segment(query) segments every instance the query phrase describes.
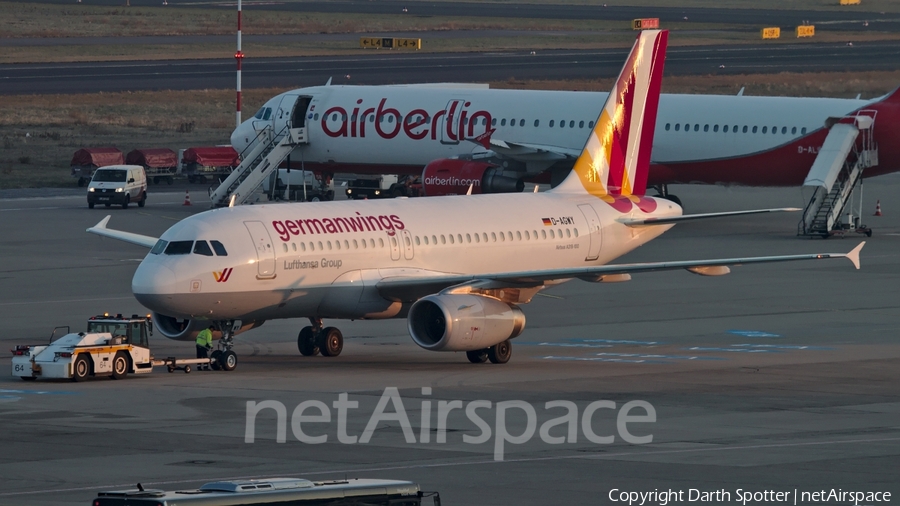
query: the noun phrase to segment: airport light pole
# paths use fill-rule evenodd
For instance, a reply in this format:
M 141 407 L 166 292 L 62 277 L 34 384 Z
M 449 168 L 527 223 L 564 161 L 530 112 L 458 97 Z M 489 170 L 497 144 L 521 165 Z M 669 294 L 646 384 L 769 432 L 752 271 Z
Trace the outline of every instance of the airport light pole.
M 242 52 L 241 38 L 242 16 L 242 0 L 237 0 L 237 48 L 235 56 L 237 66 L 236 87 L 236 126 L 240 126 L 241 122 L 241 74 L 242 60 L 244 56 Z

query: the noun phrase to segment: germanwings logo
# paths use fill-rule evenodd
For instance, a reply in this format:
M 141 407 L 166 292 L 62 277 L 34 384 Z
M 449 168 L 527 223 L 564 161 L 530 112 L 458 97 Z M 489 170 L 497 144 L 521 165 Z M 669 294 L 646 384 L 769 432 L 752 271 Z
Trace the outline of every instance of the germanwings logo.
M 234 268 L 227 268 L 222 271 L 214 271 L 213 274 L 216 282 L 227 282 Z

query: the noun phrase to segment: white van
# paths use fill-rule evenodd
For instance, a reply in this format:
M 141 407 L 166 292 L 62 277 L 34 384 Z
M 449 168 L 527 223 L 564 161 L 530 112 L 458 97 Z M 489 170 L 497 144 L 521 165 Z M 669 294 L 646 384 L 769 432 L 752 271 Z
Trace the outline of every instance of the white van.
M 87 199 L 88 207 L 92 209 L 97 204 L 104 204 L 107 208 L 114 204 L 121 205 L 123 209 L 127 209 L 129 204 L 137 202 L 140 207 L 144 207 L 147 196 L 147 182 L 144 167 L 137 165 L 112 165 L 98 168 L 94 173 L 88 188 Z

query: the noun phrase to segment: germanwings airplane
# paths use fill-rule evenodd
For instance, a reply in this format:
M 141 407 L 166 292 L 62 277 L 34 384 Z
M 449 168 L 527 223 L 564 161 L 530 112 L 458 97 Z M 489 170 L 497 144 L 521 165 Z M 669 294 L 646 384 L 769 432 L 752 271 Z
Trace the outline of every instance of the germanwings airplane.
M 408 318 L 408 330 L 414 342 L 429 351 L 465 351 L 470 362 L 506 363 L 512 354 L 510 340 L 524 331 L 525 317 L 518 305 L 528 303 L 538 291 L 574 278 L 592 282 L 626 281 L 632 273 L 678 269 L 704 275 L 728 274 L 730 265 L 848 257 L 858 269 L 861 243 L 850 252 L 609 265 L 612 260 L 655 238 L 680 221 L 783 210 L 778 209 L 687 215 L 671 200 L 645 196 L 667 36 L 667 31 L 643 31 L 639 36 L 618 79 L 595 121 L 572 171 L 556 188 L 544 193 L 465 195 L 438 198 L 272 204 L 221 208 L 194 215 L 172 226 L 159 239 L 107 228 L 109 216 L 87 231 L 152 248 L 136 270 L 131 287 L 137 299 L 153 311 L 158 331 L 173 339 L 191 340 L 212 322 L 219 330 L 220 356 L 228 355 L 234 366 L 233 335 L 277 318 L 308 318 L 312 324 L 299 331 L 298 346 L 301 355 L 340 355 L 344 340 L 339 329 L 323 325 L 323 318 L 350 319 Z
M 581 152 L 581 142 L 594 127 L 599 105 L 606 100 L 607 93 L 521 90 L 490 90 L 485 85 L 439 84 L 383 86 L 322 86 L 297 89 L 272 97 L 252 119 L 241 124 L 232 134 L 231 143 L 239 153 L 253 146 L 257 135 L 266 127 L 280 133 L 287 125 L 306 128 L 308 143 L 297 146 L 291 154 L 292 166 L 323 173 L 421 174 L 426 195 L 464 194 L 472 184 L 474 193 L 522 191 L 524 181 L 551 182 L 555 186 L 566 177 Z M 865 170 L 866 178 L 900 169 L 900 90 L 875 100 L 704 95 L 661 95 L 647 183 L 664 196 L 670 183 L 736 184 L 762 186 L 801 186 L 826 136 L 825 122 L 828 118 L 852 115 L 861 110 L 876 118 L 874 134 L 880 150 L 880 165 Z

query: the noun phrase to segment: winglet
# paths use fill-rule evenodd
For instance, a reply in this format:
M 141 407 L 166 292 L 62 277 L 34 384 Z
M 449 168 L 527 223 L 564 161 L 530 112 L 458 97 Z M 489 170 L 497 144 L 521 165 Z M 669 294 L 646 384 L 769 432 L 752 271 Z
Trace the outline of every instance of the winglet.
M 86 229 L 87 232 L 91 232 L 92 229 L 106 229 L 107 225 L 111 218 L 111 215 L 108 215 L 104 218 L 93 227 Z
M 845 255 L 853 264 L 857 270 L 860 269 L 860 261 L 859 257 L 861 249 L 862 249 L 866 242 L 862 240 L 862 242 Z
M 491 145 L 491 138 L 493 134 L 496 130 L 496 128 L 493 128 L 479 135 L 472 140 L 482 146 L 486 149 L 490 149 Z

